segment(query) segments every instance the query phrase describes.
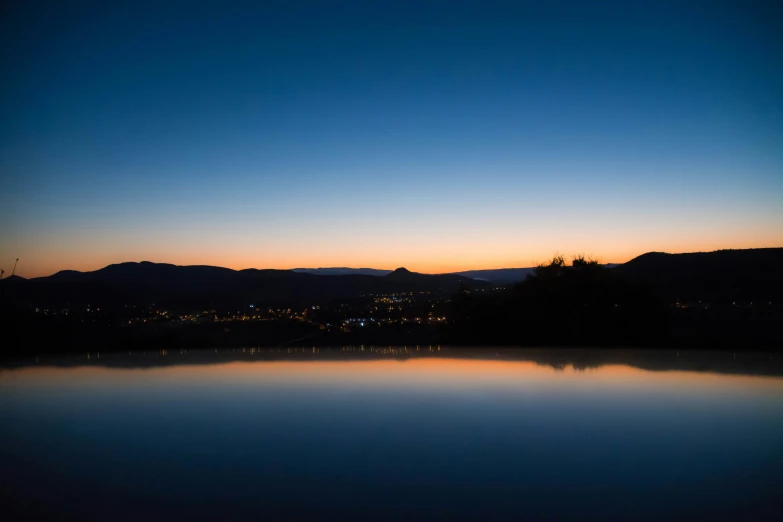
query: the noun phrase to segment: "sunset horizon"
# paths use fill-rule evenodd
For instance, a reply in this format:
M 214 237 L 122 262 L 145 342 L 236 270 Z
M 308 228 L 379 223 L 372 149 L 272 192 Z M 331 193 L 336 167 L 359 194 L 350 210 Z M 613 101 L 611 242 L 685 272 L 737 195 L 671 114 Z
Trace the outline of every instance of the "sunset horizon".
M 0 512 L 8 522 L 82 520 L 505 521 L 783 520 L 783 127 L 783 0 L 408 0 L 34 1 L 0 2 L 0 491 Z
M 506 263 L 486 262 L 451 264 L 421 264 L 400 259 L 397 263 L 389 263 L 388 258 L 374 262 L 371 258 L 366 262 L 361 263 L 336 260 L 330 263 L 319 263 L 309 262 L 305 259 L 300 263 L 293 263 L 270 265 L 262 263 L 249 264 L 222 262 L 223 258 L 213 258 L 207 257 L 203 259 L 212 259 L 216 262 L 191 261 L 186 259 L 126 258 L 109 259 L 95 263 L 83 261 L 69 265 L 42 269 L 35 271 L 29 267 L 29 260 L 20 258 L 15 275 L 27 278 L 46 277 L 64 270 L 87 272 L 98 270 L 114 264 L 146 262 L 182 266 L 212 266 L 237 270 L 255 269 L 262 270 L 285 270 L 334 268 L 392 270 L 402 267 L 414 272 L 430 274 L 443 274 L 479 270 L 496 270 L 512 268 L 532 268 L 540 264 L 550 261 L 553 257 L 563 255 L 568 263 L 575 256 L 584 256 L 604 264 L 622 264 L 646 253 L 657 252 L 672 254 L 699 253 L 726 250 L 781 248 L 782 240 L 776 244 L 755 245 L 751 243 L 738 246 L 721 246 L 681 250 L 667 249 L 653 249 L 645 250 L 629 256 L 603 256 L 581 250 L 554 250 L 549 253 L 538 256 L 511 258 Z M 6 276 L 10 275 L 14 259 L 1 266 L 6 272 Z
M 0 66 L 8 72 L 0 103 L 4 117 L 0 132 L 0 266 L 9 274 L 16 257 L 21 277 L 45 276 L 64 269 L 94 270 L 112 263 L 136 260 L 246 268 L 289 268 L 319 266 L 405 267 L 427 273 L 533 265 L 557 255 L 589 254 L 605 262 L 621 263 L 648 251 L 684 252 L 783 245 L 783 161 L 778 37 L 767 7 L 732 4 L 709 10 L 693 5 L 573 5 L 563 9 L 523 2 L 484 9 L 479 3 L 418 5 L 403 1 L 390 8 L 367 4 L 332 6 L 316 3 L 305 9 L 264 4 L 245 9 L 177 9 L 160 6 L 135 10 L 111 3 L 97 3 L 84 10 L 54 5 L 42 10 L 17 2 L 0 21 L 8 53 L 0 54 Z

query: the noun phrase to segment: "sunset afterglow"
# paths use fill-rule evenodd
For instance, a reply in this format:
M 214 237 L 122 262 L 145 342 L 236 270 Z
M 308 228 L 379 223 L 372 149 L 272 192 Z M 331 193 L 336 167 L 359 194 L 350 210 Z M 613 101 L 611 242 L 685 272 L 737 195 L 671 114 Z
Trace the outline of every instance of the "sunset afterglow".
M 187 265 L 204 264 L 233 268 L 366 267 L 429 272 L 532 266 L 557 254 L 589 254 L 605 262 L 621 263 L 649 251 L 684 252 L 783 246 L 783 158 L 780 144 L 779 59 L 766 45 L 778 28 L 753 11 L 717 9 L 706 15 L 695 7 L 658 7 L 538 9 L 524 2 L 498 10 L 449 5 L 425 14 L 419 6 L 401 5 L 397 14 L 370 5 L 344 10 L 322 7 L 303 13 L 262 4 L 246 12 L 194 10 L 183 16 L 175 10 L 127 11 L 109 2 L 96 5 L 86 19 L 65 5 L 52 7 L 45 15 L 23 2 L 0 20 L 9 52 L 0 58 L 10 80 L 3 85 L 0 161 L 0 267 L 8 271 L 19 257 L 18 276 L 45 276 L 64 269 L 94 270 L 113 263 L 143 260 Z M 665 20 L 667 30 L 651 31 L 651 20 Z

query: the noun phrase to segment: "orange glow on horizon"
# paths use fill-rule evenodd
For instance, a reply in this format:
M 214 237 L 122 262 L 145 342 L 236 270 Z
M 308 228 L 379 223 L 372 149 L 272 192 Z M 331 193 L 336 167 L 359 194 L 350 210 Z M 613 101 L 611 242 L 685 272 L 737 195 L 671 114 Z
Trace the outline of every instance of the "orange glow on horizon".
M 679 370 L 650 371 L 622 364 L 609 364 L 581 371 L 568 366 L 562 371 L 530 361 L 475 359 L 424 358 L 401 361 L 394 360 L 304 361 L 236 361 L 209 364 L 191 364 L 146 368 L 114 368 L 98 366 L 85 366 L 65 368 L 49 367 L 31 367 L 2 371 L 7 386 L 33 383 L 37 387 L 60 386 L 64 384 L 80 387 L 87 383 L 102 386 L 109 383 L 130 383 L 175 382 L 201 386 L 213 383 L 248 384 L 344 385 L 378 387 L 403 385 L 427 388 L 445 385 L 454 388 L 491 387 L 513 388 L 587 386 L 602 388 L 622 387 L 627 390 L 653 386 L 663 391 L 674 386 L 692 388 L 721 386 L 756 392 L 783 391 L 783 378 L 776 376 L 764 376 L 699 372 Z
M 574 255 L 583 254 L 605 263 L 623 263 L 647 252 L 658 251 L 673 253 L 706 252 L 724 249 L 762 248 L 783 246 L 783 232 L 764 238 L 746 238 L 737 241 L 673 242 L 643 245 L 636 242 L 619 246 L 595 244 L 593 248 L 570 248 L 552 249 L 527 247 L 511 248 L 494 248 L 490 245 L 472 249 L 466 247 L 447 249 L 453 251 L 434 256 L 431 250 L 368 247 L 354 252 L 337 252 L 332 249 L 277 253 L 241 250 L 206 251 L 193 245 L 185 249 L 157 248 L 141 248 L 135 251 L 130 247 L 117 251 L 107 248 L 105 252 L 86 256 L 77 249 L 68 249 L 59 254 L 50 251 L 41 245 L 32 245 L 17 255 L 20 259 L 16 274 L 26 278 L 47 276 L 63 270 L 94 271 L 112 264 L 130 261 L 147 261 L 180 265 L 209 265 L 239 270 L 251 268 L 262 269 L 280 269 L 332 267 L 368 268 L 393 270 L 402 266 L 414 272 L 435 274 L 474 270 L 486 270 L 506 268 L 528 268 L 549 260 L 555 255 L 561 254 L 569 258 Z M 6 269 L 6 276 L 10 275 L 10 270 Z

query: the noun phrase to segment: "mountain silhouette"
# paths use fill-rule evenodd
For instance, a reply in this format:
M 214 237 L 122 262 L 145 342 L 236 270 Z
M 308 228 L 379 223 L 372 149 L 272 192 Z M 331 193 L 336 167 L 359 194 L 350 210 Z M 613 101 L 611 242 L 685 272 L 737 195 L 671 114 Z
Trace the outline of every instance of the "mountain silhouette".
M 669 301 L 704 301 L 725 300 L 738 301 L 771 300 L 783 297 L 783 248 L 765 248 L 761 249 L 723 250 L 712 252 L 673 254 L 658 252 L 647 253 L 613 269 L 615 273 L 626 279 L 649 286 L 661 297 Z
M 421 274 L 412 272 L 407 269 L 403 267 L 401 267 L 394 270 L 385 277 L 390 278 L 409 278 L 412 276 L 414 277 L 418 275 L 423 275 Z
M 746 349 L 781 345 L 781 299 L 783 295 L 783 248 L 684 254 L 647 253 L 613 269 L 585 261 L 568 266 L 561 257 L 536 270 L 535 275 L 519 283 L 506 285 L 505 291 L 479 292 L 492 288 L 493 284 L 453 274 L 431 275 L 413 272 L 402 267 L 383 275 L 317 275 L 287 270 L 236 270 L 212 266 L 183 266 L 148 262 L 115 264 L 90 272 L 66 270 L 47 277 L 26 279 L 15 277 L 0 280 L 0 320 L 8 351 L 43 350 L 70 351 L 88 346 L 119 349 L 149 347 L 272 346 L 307 336 L 309 343 L 411 344 L 430 343 L 488 345 L 663 346 Z M 263 306 L 302 309 L 310 305 L 323 305 L 318 320 L 338 322 L 358 310 L 354 298 L 403 293 L 427 294 L 411 301 L 411 311 L 439 294 L 448 321 L 437 325 L 400 325 L 344 332 L 320 329 L 314 322 L 295 320 L 241 322 L 226 329 L 222 323 L 147 325 L 124 321 L 140 317 L 134 308 L 165 308 L 177 313 L 199 313 L 207 309 L 227 312 Z M 24 338 L 26 343 L 9 342 Z
M 7 297 L 29 302 L 64 303 L 74 302 L 157 303 L 175 306 L 245 306 L 249 303 L 264 304 L 309 304 L 341 298 L 351 298 L 363 295 L 408 292 L 457 293 L 462 286 L 481 287 L 487 284 L 457 275 L 429 275 L 410 272 L 404 269 L 395 271 L 383 277 L 359 274 L 345 275 L 316 275 L 288 270 L 231 269 L 212 266 L 181 266 L 143 261 L 114 264 L 92 272 L 65 270 L 50 276 L 9 282 L 4 288 Z
M 517 278 L 533 269 L 504 269 L 433 275 L 412 272 L 402 266 L 382 276 L 352 273 L 345 275 L 320 275 L 290 270 L 256 269 L 234 270 L 222 267 L 197 265 L 187 266 L 142 261 L 113 264 L 92 272 L 64 270 L 50 276 L 26 279 L 16 276 L 2 279 L 3 299 L 8 303 L 20 300 L 29 304 L 40 302 L 63 302 L 166 303 L 171 305 L 202 306 L 291 303 L 306 304 L 371 294 L 410 292 L 456 293 L 465 288 L 486 288 L 499 281 L 487 278 L 490 282 L 472 278 L 494 272 Z M 617 276 L 650 288 L 664 301 L 757 300 L 779 300 L 783 295 L 783 247 L 682 254 L 650 252 L 609 270 Z

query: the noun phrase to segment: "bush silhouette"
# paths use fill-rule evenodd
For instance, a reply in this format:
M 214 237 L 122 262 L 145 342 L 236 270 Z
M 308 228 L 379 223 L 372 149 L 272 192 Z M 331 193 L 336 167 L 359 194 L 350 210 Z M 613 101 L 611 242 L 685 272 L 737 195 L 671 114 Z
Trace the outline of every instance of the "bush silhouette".
M 576 255 L 568 266 L 563 256 L 556 256 L 549 262 L 541 265 L 523 282 L 504 293 L 486 298 L 464 294 L 455 300 L 452 327 L 449 338 L 451 342 L 538 345 L 586 345 L 653 344 L 665 335 L 667 326 L 666 309 L 647 289 L 617 277 L 612 271 L 601 266 L 596 260 Z

